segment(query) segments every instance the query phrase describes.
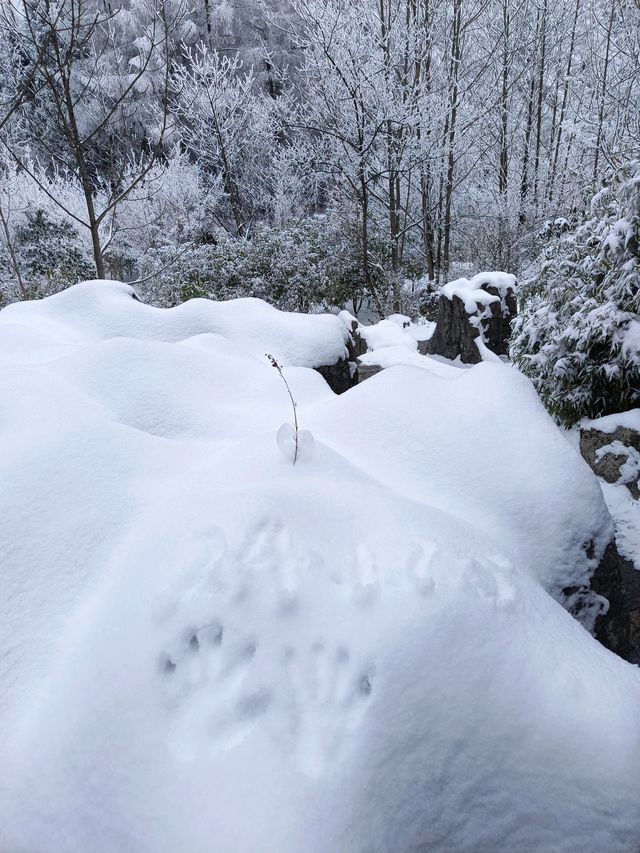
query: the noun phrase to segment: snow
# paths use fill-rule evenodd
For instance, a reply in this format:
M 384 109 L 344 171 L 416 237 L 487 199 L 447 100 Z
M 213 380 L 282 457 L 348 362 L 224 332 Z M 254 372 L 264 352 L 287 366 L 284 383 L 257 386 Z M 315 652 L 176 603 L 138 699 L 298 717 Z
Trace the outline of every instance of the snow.
M 394 324 L 403 330 L 408 335 L 412 337 L 419 342 L 426 341 L 431 338 L 435 330 L 435 323 L 424 319 L 413 321 L 407 316 L 400 314 L 390 314 L 384 322 L 389 322 Z
M 428 341 L 435 331 L 436 324 L 430 321 L 414 322 L 404 315 L 394 314 L 373 324 L 367 325 L 360 323 L 348 311 L 341 311 L 339 316 L 350 332 L 355 321 L 358 335 L 365 340 L 369 351 L 375 351 L 390 348 L 402 348 L 412 351 L 418 349 L 418 342 Z
M 502 359 L 488 347 L 483 339 L 482 335 L 479 335 L 474 342 L 480 354 L 482 361 L 495 362 L 502 362 Z
M 637 570 L 640 570 L 640 502 L 633 499 L 625 484 L 610 484 L 601 479 L 601 486 L 605 500 L 614 521 L 616 544 L 619 553 L 626 559 L 632 562 Z
M 586 582 L 587 565 L 584 560 L 585 535 L 595 536 L 596 553 L 601 554 L 611 534 L 610 521 L 602 506 L 598 483 L 577 453 L 567 453 L 565 440 L 546 415 L 530 383 L 514 369 L 501 363 L 483 362 L 469 369 L 457 370 L 448 379 L 413 367 L 394 367 L 375 376 L 340 397 L 326 401 L 319 416 L 323 435 L 333 447 L 400 494 L 436 507 L 489 533 L 499 542 L 501 550 L 552 590 Z M 384 416 L 380 417 L 380 399 L 384 400 Z M 549 487 L 549 476 L 554 478 L 553 495 Z
M 604 457 L 609 455 L 626 457 L 619 470 L 619 475 L 618 482 L 622 484 L 627 484 L 638 481 L 640 477 L 640 452 L 633 447 L 626 445 L 622 441 L 615 440 L 609 444 L 601 447 L 596 451 L 595 457 L 597 462 L 601 462 Z
M 640 320 L 632 319 L 624 332 L 621 350 L 623 354 L 632 362 L 637 363 L 640 358 Z
M 441 288 L 440 293 L 451 300 L 455 295 L 463 301 L 467 313 L 474 314 L 478 312 L 478 306 L 486 306 L 505 297 L 508 291 L 515 290 L 516 280 L 515 276 L 507 273 L 495 271 L 496 272 L 481 272 L 469 279 L 461 278 L 448 283 Z M 482 286 L 490 286 L 498 290 L 499 295 L 488 293 Z
M 640 571 L 640 502 L 633 498 L 626 484 L 639 481 L 640 473 L 640 455 L 636 449 L 617 440 L 599 448 L 596 453 L 597 462 L 609 454 L 627 457 L 620 468 L 620 475 L 617 483 L 611 484 L 600 478 L 600 483 L 606 503 L 614 522 L 616 543 L 619 553 L 634 564 Z M 581 431 L 592 429 L 611 435 L 620 427 L 640 432 L 640 409 L 637 408 L 591 420 L 582 420 L 578 426 Z M 580 433 L 576 430 L 576 436 Z
M 395 314 L 374 324 L 368 325 L 359 324 L 348 312 L 342 311 L 339 316 L 351 331 L 353 322 L 357 323 L 357 334 L 365 340 L 369 351 L 358 358 L 359 363 L 386 368 L 398 365 L 410 365 L 424 369 L 441 376 L 454 376 L 457 369 L 466 369 L 467 365 L 438 356 L 424 355 L 417 351 L 419 342 L 428 341 L 434 334 L 437 324 L 431 321 L 413 322 L 406 316 Z M 488 348 L 480 336 L 476 342 L 482 361 L 502 362 L 502 359 Z M 480 324 L 480 317 L 472 317 L 469 322 Z M 507 275 L 502 273 L 495 273 L 498 277 Z M 481 291 L 487 297 L 486 291 Z M 495 301 L 492 296 L 489 301 Z
M 461 369 L 467 369 L 465 366 L 440 357 L 428 356 L 410 350 L 404 346 L 387 346 L 364 354 L 358 358 L 358 362 L 364 365 L 380 366 L 382 368 L 387 368 L 399 365 L 409 365 L 423 369 L 438 375 L 448 377 L 457 375 Z
M 287 423 L 283 423 L 279 429 L 276 437 L 279 448 L 284 457 L 294 464 L 301 462 L 310 457 L 313 453 L 315 446 L 315 442 L 312 433 L 307 430 L 296 430 L 294 425 Z
M 450 361 L 449 367 L 435 361 L 430 357 L 418 353 L 418 343 L 428 341 L 435 332 L 436 324 L 430 321 L 413 322 L 409 317 L 399 314 L 394 314 L 385 319 L 369 325 L 361 324 L 348 311 L 341 311 L 339 316 L 350 331 L 355 328 L 358 334 L 366 343 L 368 351 L 358 358 L 360 364 L 378 366 L 384 368 L 404 364 L 411 365 L 442 374 L 455 369 Z
M 0 600 L 0 849 L 33 853 L 342 853 L 430 851 L 628 853 L 640 843 L 639 671 L 601 647 L 554 599 L 561 587 L 585 581 L 610 534 L 610 522 L 597 481 L 547 417 L 528 381 L 505 364 L 487 363 L 442 374 L 398 364 L 337 398 L 309 364 L 342 352 L 342 320 L 281 314 L 252 299 L 216 305 L 198 300 L 161 311 L 134 301 L 124 284 L 84 284 L 50 299 L 10 307 L 0 312 L 1 547 L 3 594 Z M 315 447 L 293 466 L 275 438 L 292 413 L 285 387 L 263 352 L 276 353 L 296 400 L 299 426 L 313 435 Z M 584 554 L 587 541 L 594 540 L 594 560 Z
M 52 338 L 76 343 L 116 337 L 132 337 L 170 342 L 179 341 L 205 333 L 222 335 L 226 339 L 237 342 L 248 352 L 261 357 L 268 347 L 280 363 L 309 367 L 316 367 L 332 364 L 347 355 L 348 333 L 343 323 L 333 315 L 308 315 L 278 311 L 260 299 L 249 298 L 218 302 L 202 299 L 191 300 L 169 310 L 154 308 L 133 300 L 133 306 L 127 313 L 121 310 L 123 296 L 132 297 L 134 292 L 130 285 L 110 282 L 107 294 L 102 293 L 104 282 L 92 280 L 50 297 L 46 312 L 34 319 L 25 303 L 10 304 L 2 314 L 2 323 L 22 324 L 27 311 L 30 329 Z M 101 307 L 100 312 L 96 312 L 97 299 Z
M 594 429 L 606 433 L 613 433 L 620 427 L 626 428 L 640 432 L 640 408 L 635 408 L 627 411 L 606 416 L 591 420 L 582 420 L 579 425 L 580 430 Z
M 385 319 L 369 326 L 361 325 L 358 327 L 358 331 L 365 340 L 369 349 L 374 350 L 390 347 L 403 347 L 409 350 L 417 350 L 417 342 L 415 338 L 404 330 L 397 324 Z

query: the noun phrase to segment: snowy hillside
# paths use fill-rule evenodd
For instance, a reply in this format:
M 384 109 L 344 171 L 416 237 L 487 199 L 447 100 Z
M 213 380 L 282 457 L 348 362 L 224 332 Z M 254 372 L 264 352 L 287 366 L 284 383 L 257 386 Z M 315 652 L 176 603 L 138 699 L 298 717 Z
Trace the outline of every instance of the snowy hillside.
M 529 381 L 506 364 L 487 362 L 465 369 L 397 364 L 337 397 L 315 369 L 346 355 L 347 328 L 337 316 L 283 314 L 255 299 L 220 304 L 198 299 L 168 310 L 138 303 L 127 285 L 94 281 L 37 302 L 16 303 L 0 311 L 0 578 L 0 850 L 10 853 L 454 853 L 635 853 L 640 847 L 640 670 L 605 650 L 559 603 L 571 604 L 562 590 L 585 588 L 611 536 L 611 522 L 596 478 L 546 415 Z M 286 388 L 264 354 L 278 358 L 296 401 L 299 422 L 316 440 L 295 466 L 280 451 L 275 434 L 292 416 Z M 604 603 L 592 594 L 581 613 L 588 628 Z

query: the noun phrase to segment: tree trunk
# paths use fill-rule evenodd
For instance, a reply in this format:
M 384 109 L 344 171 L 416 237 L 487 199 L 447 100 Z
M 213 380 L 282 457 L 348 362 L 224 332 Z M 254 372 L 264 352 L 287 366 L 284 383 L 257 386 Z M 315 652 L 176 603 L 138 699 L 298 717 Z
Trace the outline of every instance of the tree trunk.
M 460 63 L 461 59 L 461 44 L 462 0 L 454 0 L 452 32 L 451 57 L 451 86 L 448 136 L 447 159 L 443 232 L 442 267 L 445 274 L 449 271 L 450 258 L 451 226 L 452 203 L 455 165 L 455 153 L 456 127 L 458 107 Z
M 592 180 L 592 184 L 595 190 L 598 175 L 599 161 L 601 150 L 603 127 L 606 91 L 608 71 L 610 60 L 611 45 L 613 25 L 616 7 L 615 0 L 611 0 L 611 7 L 606 36 L 606 45 L 603 72 L 602 85 L 599 104 L 597 133 L 595 145 L 595 154 Z
M 500 130 L 500 146 L 498 188 L 500 195 L 506 196 L 508 187 L 508 140 L 507 136 L 508 130 L 509 54 L 510 20 L 509 0 L 502 0 L 503 37 L 502 66 L 502 80 L 500 104 L 501 119 Z
M 520 191 L 520 202 L 519 221 L 522 225 L 526 220 L 525 206 L 529 190 L 529 171 L 530 149 L 533 126 L 536 75 L 534 70 L 532 70 L 530 81 L 529 95 L 527 107 L 527 116 L 523 149 L 522 168 L 522 173 Z M 536 44 L 538 39 L 541 17 L 541 13 L 538 9 L 536 28 Z
M 533 174 L 533 196 L 534 204 L 537 204 L 538 197 L 539 177 L 542 131 L 544 91 L 544 78 L 546 58 L 546 18 L 548 7 L 548 0 L 544 0 L 542 9 L 541 18 L 540 52 L 538 74 L 536 130 L 535 156 Z
M 576 0 L 571 34 L 569 51 L 567 61 L 560 114 L 552 161 L 548 196 L 550 203 L 553 199 L 558 162 L 562 139 L 564 122 L 566 118 L 570 78 L 572 70 L 575 40 L 581 0 Z
M 369 261 L 369 236 L 368 232 L 369 206 L 369 193 L 364 165 L 361 162 L 360 167 L 359 179 L 361 195 L 361 213 L 362 221 L 360 230 L 363 274 L 366 286 L 380 319 L 384 319 L 384 309 L 381 302 L 371 273 L 371 269 Z
M 0 206 L 0 221 L 5 237 L 5 242 L 10 261 L 23 299 L 28 298 L 22 277 L 19 263 L 16 255 L 11 236 L 8 219 L 5 215 L 1 205 Z

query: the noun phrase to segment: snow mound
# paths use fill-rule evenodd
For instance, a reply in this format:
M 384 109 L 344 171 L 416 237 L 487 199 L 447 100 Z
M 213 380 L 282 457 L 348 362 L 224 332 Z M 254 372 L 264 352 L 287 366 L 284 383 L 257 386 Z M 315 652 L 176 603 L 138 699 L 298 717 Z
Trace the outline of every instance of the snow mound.
M 610 522 L 596 480 L 549 420 L 526 379 L 502 364 L 485 364 L 441 376 L 409 365 L 393 367 L 337 398 L 310 364 L 342 351 L 344 336 L 333 320 L 277 313 L 253 299 L 218 305 L 198 300 L 164 312 L 138 303 L 124 284 L 91 283 L 39 302 L 12 306 L 0 313 L 0 539 L 3 593 L 0 599 L 0 850 L 34 853 L 341 853 L 478 852 L 628 853 L 640 844 L 640 736 L 640 674 L 600 646 L 554 599 L 562 586 L 584 581 L 610 534 Z M 297 402 L 300 427 L 312 431 L 316 448 L 296 467 L 280 453 L 275 436 L 292 411 L 283 383 L 262 352 L 276 353 Z
M 463 301 L 467 313 L 474 314 L 478 312 L 478 306 L 485 306 L 505 298 L 508 292 L 515 290 L 516 276 L 502 272 L 481 272 L 469 279 L 461 278 L 448 283 L 441 288 L 440 293 L 451 300 L 455 295 Z M 499 294 L 491 294 L 482 288 L 489 286 L 497 290 Z
M 347 355 L 348 332 L 341 321 L 333 315 L 307 315 L 279 311 L 261 300 L 250 298 L 219 302 L 203 299 L 194 299 L 170 309 L 160 309 L 145 305 L 135 299 L 133 288 L 126 284 L 96 280 L 77 285 L 49 298 L 36 307 L 19 303 L 8 306 L 2 313 L 2 324 L 23 325 L 26 317 L 31 334 L 39 334 L 52 342 L 89 343 L 116 337 L 130 337 L 170 342 L 176 342 L 205 333 L 213 333 L 240 344 L 242 348 L 261 357 L 268 346 L 279 363 L 309 367 L 331 365 Z
M 597 480 L 546 415 L 529 381 L 514 369 L 501 363 L 483 362 L 470 369 L 449 368 L 445 375 L 404 365 L 382 372 L 340 397 L 325 401 L 312 421 L 314 433 L 393 490 L 473 524 L 475 528 L 489 532 L 504 554 L 541 582 L 554 596 L 561 598 L 563 587 L 586 585 L 611 535 L 611 521 L 604 509 Z
M 436 356 L 423 355 L 404 346 L 399 345 L 383 347 L 358 357 L 358 363 L 365 365 L 376 366 L 387 368 L 402 365 L 408 365 L 420 368 L 444 377 L 450 377 L 456 375 L 467 366 Z

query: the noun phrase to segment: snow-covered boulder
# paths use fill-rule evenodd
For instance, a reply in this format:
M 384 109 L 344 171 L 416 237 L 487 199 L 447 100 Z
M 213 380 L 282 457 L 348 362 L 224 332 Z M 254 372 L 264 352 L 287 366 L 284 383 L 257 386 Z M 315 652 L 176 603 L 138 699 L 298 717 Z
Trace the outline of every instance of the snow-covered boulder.
M 596 474 L 604 480 L 602 486 L 616 520 L 615 540 L 611 542 L 592 579 L 591 588 L 609 600 L 609 608 L 596 621 L 595 634 L 604 643 L 626 659 L 640 664 L 640 502 L 640 408 L 579 423 L 580 452 Z
M 350 331 L 352 340 L 351 351 L 356 362 L 358 382 L 364 381 L 387 367 L 403 364 L 411 364 L 429 369 L 433 368 L 433 364 L 428 364 L 422 357 L 427 352 L 428 342 L 435 330 L 435 323 L 425 320 L 414 322 L 407 316 L 394 314 L 376 323 L 369 325 L 362 324 L 348 312 L 342 311 L 339 316 Z
M 98 283 L 0 312 L 0 700 L 0 850 L 34 853 L 368 853 L 473 851 L 477 853 L 628 853 L 640 845 L 640 672 L 602 647 L 559 603 L 564 585 L 586 583 L 610 536 L 610 522 L 596 478 L 547 417 L 528 381 L 508 366 L 487 363 L 446 376 L 399 364 L 337 397 L 313 369 L 329 344 L 338 353 L 344 340 L 332 321 L 273 313 L 254 301 L 217 305 L 197 301 L 164 312 L 139 304 L 124 285 Z M 276 353 L 295 399 L 300 426 L 314 434 L 315 450 L 294 467 L 278 448 L 275 434 L 292 413 L 285 387 L 262 353 Z
M 596 619 L 594 632 L 597 639 L 623 658 L 640 666 L 640 569 L 636 568 L 634 560 L 625 557 L 619 548 L 616 539 L 612 539 L 603 556 L 591 580 L 591 589 L 605 598 L 608 603 L 607 610 Z M 634 557 L 638 562 L 638 554 L 636 550 Z
M 640 409 L 634 409 L 623 413 L 610 415 L 594 420 L 583 420 L 580 425 L 580 449 L 582 454 L 597 475 L 601 477 L 609 483 L 620 483 L 626 486 L 636 500 L 640 497 Z
M 268 348 L 281 364 L 315 368 L 332 364 L 347 356 L 348 331 L 340 319 L 332 314 L 312 315 L 279 311 L 260 299 L 244 298 L 221 302 L 204 299 L 192 299 L 168 310 L 145 305 L 136 299 L 132 286 L 117 282 L 90 281 L 64 291 L 46 300 L 46 309 L 34 313 L 31 303 L 16 303 L 5 308 L 2 315 L 3 336 L 8 325 L 19 346 L 21 337 L 41 335 L 43 339 L 66 346 L 120 337 L 169 342 L 181 341 L 201 335 L 216 335 L 237 344 L 244 350 L 261 358 Z M 126 303 L 128 310 L 121 308 Z
M 507 354 L 512 318 L 516 315 L 515 276 L 501 272 L 483 272 L 469 279 L 458 279 L 443 286 L 440 291 L 435 332 L 429 341 L 427 352 L 453 359 L 459 358 L 463 363 L 472 364 L 497 356 Z

